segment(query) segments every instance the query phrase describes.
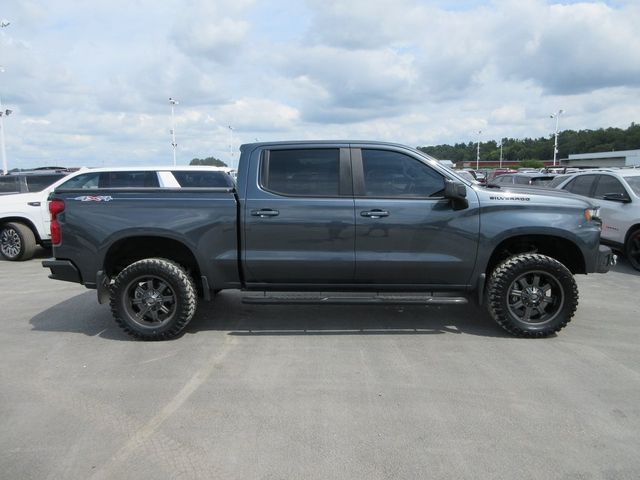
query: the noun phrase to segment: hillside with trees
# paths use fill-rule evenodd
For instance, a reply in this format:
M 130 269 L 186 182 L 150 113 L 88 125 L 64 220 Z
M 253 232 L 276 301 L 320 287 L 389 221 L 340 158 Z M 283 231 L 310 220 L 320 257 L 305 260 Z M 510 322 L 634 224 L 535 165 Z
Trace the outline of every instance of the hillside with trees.
M 588 153 L 640 149 L 640 125 L 633 123 L 627 129 L 611 128 L 592 130 L 565 130 L 559 133 L 558 147 L 559 151 L 558 158 L 567 158 L 569 154 Z M 535 139 L 527 138 L 523 139 L 503 138 L 503 160 L 510 161 L 539 160 L 543 161 L 553 159 L 553 152 L 554 138 L 552 134 L 549 138 L 542 137 Z M 422 146 L 418 149 L 439 159 L 447 159 L 456 162 L 475 162 L 477 143 L 471 142 L 452 145 Z M 498 162 L 500 155 L 499 143 L 493 140 L 486 142 L 480 142 L 481 160 Z

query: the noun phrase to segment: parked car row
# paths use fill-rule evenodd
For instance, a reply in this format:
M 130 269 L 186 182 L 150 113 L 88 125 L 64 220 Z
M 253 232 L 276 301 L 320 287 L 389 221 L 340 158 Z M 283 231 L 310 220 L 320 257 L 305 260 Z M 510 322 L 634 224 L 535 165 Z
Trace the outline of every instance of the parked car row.
M 603 222 L 602 228 L 601 241 L 624 253 L 629 262 L 636 270 L 640 270 L 640 169 L 602 169 L 586 171 L 570 175 L 562 179 L 555 188 L 562 189 L 581 196 L 595 199 L 600 206 L 600 216 Z
M 208 188 L 233 187 L 234 181 L 224 170 L 216 167 L 198 166 L 199 167 L 147 168 L 135 167 L 82 169 L 70 174 L 59 172 L 53 173 L 8 175 L 0 177 L 0 185 L 20 185 L 19 192 L 8 192 L 0 197 L 0 253 L 5 259 L 15 261 L 29 259 L 34 255 L 36 245 L 48 247 L 50 243 L 50 216 L 48 208 L 48 197 L 56 188 L 75 189 L 89 193 L 97 188 Z

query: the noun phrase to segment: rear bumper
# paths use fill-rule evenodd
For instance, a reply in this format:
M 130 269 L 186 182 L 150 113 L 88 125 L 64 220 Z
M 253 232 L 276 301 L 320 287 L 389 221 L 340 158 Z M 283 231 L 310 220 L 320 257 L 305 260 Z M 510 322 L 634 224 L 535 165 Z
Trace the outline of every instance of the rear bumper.
M 42 264 L 44 268 L 49 268 L 51 272 L 48 278 L 77 283 L 82 283 L 82 279 L 78 269 L 70 260 L 58 260 L 54 258 L 42 260 Z
M 596 273 L 604 273 L 608 272 L 611 266 L 614 266 L 617 262 L 617 257 L 608 246 L 600 245 L 598 253 L 598 259 L 596 267 L 597 268 Z

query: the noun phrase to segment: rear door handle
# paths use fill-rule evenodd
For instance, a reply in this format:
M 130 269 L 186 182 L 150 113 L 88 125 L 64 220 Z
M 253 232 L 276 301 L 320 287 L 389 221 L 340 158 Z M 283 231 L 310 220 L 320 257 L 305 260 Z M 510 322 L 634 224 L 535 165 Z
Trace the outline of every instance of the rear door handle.
M 389 216 L 389 212 L 385 210 L 375 209 L 373 210 L 367 211 L 363 211 L 359 214 L 363 217 L 371 218 L 375 219 Z
M 252 210 L 251 213 L 252 216 L 256 216 L 262 218 L 277 216 L 279 215 L 279 211 L 278 210 L 268 209 L 260 209 L 258 210 Z

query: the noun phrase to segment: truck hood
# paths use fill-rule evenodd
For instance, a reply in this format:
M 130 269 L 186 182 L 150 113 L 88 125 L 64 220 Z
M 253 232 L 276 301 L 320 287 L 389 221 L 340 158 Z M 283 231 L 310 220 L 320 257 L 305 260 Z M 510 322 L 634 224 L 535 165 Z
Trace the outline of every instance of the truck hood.
M 491 187 L 475 186 L 474 189 L 483 203 L 533 204 L 542 204 L 562 206 L 572 206 L 582 208 L 593 208 L 599 205 L 591 199 L 573 194 L 564 190 L 547 188 L 537 188 L 512 186 L 504 187 Z

